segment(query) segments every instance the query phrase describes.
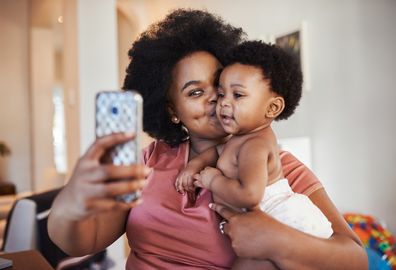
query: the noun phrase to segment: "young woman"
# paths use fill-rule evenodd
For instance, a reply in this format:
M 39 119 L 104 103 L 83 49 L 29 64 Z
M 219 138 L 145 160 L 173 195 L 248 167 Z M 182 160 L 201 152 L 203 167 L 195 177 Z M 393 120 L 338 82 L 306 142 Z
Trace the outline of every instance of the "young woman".
M 157 140 L 145 150 L 144 163 L 152 169 L 148 173 L 142 166 L 118 167 L 100 164 L 99 160 L 107 148 L 132 138 L 126 135 L 118 134 L 98 139 L 79 161 L 70 180 L 54 202 L 48 225 L 50 236 L 54 242 L 70 255 L 82 255 L 96 252 L 105 248 L 126 232 L 132 250 L 126 265 L 126 269 L 229 269 L 235 257 L 229 238 L 236 252 L 244 257 L 259 259 L 262 265 L 273 264 L 284 269 L 347 269 L 367 269 L 366 256 L 356 237 L 332 204 L 318 180 L 288 152 L 281 155 L 284 172 L 294 191 L 306 194 L 322 211 L 333 225 L 334 235 L 328 239 L 319 239 L 302 233 L 281 224 L 260 212 L 250 212 L 241 217 L 218 206 L 214 207 L 229 220 L 226 230 L 230 238 L 220 232 L 218 223 L 220 218 L 207 205 L 212 202 L 210 193 L 204 189 L 196 196 L 183 196 L 174 189 L 175 178 L 188 161 L 203 151 L 225 140 L 225 134 L 215 115 L 216 95 L 216 86 L 224 53 L 243 39 L 243 31 L 226 24 L 219 18 L 207 12 L 196 10 L 175 10 L 163 20 L 153 25 L 136 40 L 129 53 L 131 59 L 124 85 L 124 89 L 138 89 L 144 98 L 144 130 Z M 141 201 L 129 204 L 115 201 L 114 196 L 143 188 Z M 130 178 L 130 182 L 107 182 L 107 179 Z M 247 232 L 246 224 L 254 224 L 254 230 Z M 246 237 L 242 245 L 239 232 L 245 233 Z M 272 248 L 282 241 L 282 249 Z M 146 181 L 138 180 L 146 176 Z

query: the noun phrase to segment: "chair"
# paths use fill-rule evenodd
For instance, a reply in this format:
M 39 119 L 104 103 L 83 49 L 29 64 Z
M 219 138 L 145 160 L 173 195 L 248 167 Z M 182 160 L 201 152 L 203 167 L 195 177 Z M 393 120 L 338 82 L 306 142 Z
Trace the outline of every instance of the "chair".
M 105 263 L 106 250 L 96 254 L 80 257 L 70 257 L 52 242 L 48 234 L 47 227 L 48 215 L 54 199 L 61 189 L 52 190 L 16 200 L 8 216 L 4 235 L 4 239 L 2 249 L 3 252 L 13 252 L 36 249 L 41 252 L 48 262 L 56 269 L 89 269 L 89 264 L 96 264 Z M 103 269 L 97 267 L 95 269 Z

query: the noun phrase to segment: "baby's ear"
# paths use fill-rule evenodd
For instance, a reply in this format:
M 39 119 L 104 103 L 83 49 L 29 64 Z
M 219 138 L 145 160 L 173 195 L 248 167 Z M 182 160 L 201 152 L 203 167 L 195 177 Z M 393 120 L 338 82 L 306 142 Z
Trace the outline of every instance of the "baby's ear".
M 285 102 L 283 98 L 283 97 L 278 96 L 276 97 L 271 98 L 271 100 L 268 107 L 267 108 L 266 117 L 275 119 L 275 118 L 281 114 L 285 107 Z

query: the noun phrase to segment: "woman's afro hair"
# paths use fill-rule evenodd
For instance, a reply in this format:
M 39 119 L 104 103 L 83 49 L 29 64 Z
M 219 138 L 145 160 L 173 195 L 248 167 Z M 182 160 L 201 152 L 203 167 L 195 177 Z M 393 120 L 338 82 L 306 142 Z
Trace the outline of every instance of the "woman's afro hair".
M 170 116 L 167 110 L 168 97 L 167 93 L 172 81 L 172 71 L 177 62 L 186 56 L 198 51 L 205 51 L 214 55 L 221 63 L 224 59 L 225 54 L 244 39 L 245 35 L 241 28 L 236 28 L 224 22 L 220 17 L 203 10 L 177 9 L 168 14 L 164 19 L 151 25 L 133 44 L 128 53 L 131 60 L 127 68 L 123 88 L 125 90 L 137 90 L 143 97 L 144 102 L 143 109 L 143 128 L 151 137 L 162 140 L 172 146 L 177 146 L 186 139 L 186 135 L 182 128 L 182 124 L 175 124 L 170 121 Z
M 271 90 L 285 99 L 285 108 L 275 120 L 279 120 L 286 119 L 293 114 L 300 101 L 302 94 L 302 86 L 303 78 L 300 65 L 296 58 L 284 50 L 277 46 L 265 43 L 261 41 L 246 41 L 237 46 L 228 53 L 224 62 L 225 66 L 231 65 L 237 63 L 254 66 L 262 70 L 264 79 L 269 81 Z

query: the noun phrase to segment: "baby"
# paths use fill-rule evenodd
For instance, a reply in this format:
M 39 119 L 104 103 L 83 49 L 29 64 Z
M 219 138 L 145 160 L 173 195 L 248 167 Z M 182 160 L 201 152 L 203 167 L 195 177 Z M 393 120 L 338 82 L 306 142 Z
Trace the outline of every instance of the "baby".
M 225 131 L 232 135 L 225 144 L 209 149 L 190 161 L 176 180 L 175 186 L 178 192 L 193 191 L 196 186 L 211 190 L 215 203 L 221 203 L 240 211 L 244 211 L 258 207 L 279 221 L 294 228 L 318 237 L 327 238 L 331 236 L 333 232 L 330 223 L 324 215 L 310 200 L 307 196 L 294 193 L 283 175 L 278 146 L 276 137 L 271 127 L 272 120 L 286 119 L 293 114 L 299 102 L 302 92 L 302 75 L 299 65 L 295 59 L 278 47 L 258 41 L 248 41 L 243 43 L 230 52 L 219 80 L 216 113 Z

